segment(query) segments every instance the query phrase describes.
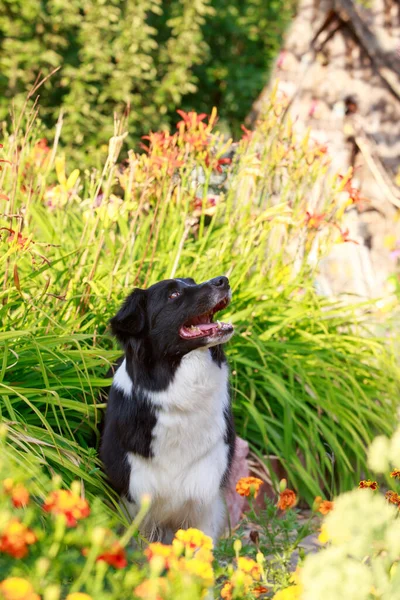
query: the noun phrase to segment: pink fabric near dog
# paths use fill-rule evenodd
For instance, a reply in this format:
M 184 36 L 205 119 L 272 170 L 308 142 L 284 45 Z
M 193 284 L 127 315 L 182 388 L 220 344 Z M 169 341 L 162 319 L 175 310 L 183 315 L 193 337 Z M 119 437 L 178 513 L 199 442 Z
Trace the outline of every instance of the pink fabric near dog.
M 240 478 L 249 476 L 249 468 L 247 458 L 249 451 L 248 442 L 238 437 L 236 438 L 235 453 L 231 470 L 229 482 L 226 491 L 226 498 L 230 519 L 231 527 L 234 528 L 239 522 L 243 511 L 246 505 L 246 498 L 241 497 L 236 491 L 236 483 Z

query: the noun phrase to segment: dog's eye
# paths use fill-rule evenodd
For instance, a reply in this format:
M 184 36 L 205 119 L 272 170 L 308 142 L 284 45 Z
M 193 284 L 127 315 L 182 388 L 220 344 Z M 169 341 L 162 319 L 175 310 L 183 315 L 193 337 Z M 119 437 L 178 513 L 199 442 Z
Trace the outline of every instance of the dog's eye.
M 170 300 L 171 299 L 172 299 L 176 298 L 182 294 L 178 291 L 175 291 L 173 292 L 169 295 Z

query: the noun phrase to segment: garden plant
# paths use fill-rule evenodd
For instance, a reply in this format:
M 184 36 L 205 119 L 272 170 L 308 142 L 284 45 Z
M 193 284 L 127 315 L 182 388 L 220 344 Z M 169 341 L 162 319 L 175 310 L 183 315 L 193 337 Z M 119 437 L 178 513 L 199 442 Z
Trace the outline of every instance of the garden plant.
M 253 132 L 243 127 L 243 139 L 234 143 L 219 132 L 216 110 L 209 115 L 179 110 L 176 130 L 149 133 L 123 160 L 119 159 L 127 134 L 124 119 L 116 120 L 103 169 L 70 168 L 68 154 L 58 146 L 61 121 L 51 145 L 43 136 L 36 109 L 27 104 L 12 114 L 12 129 L 4 128 L 0 157 L 0 267 L 2 278 L 0 294 L 0 405 L 2 425 L 0 543 L 0 593 L 8 600 L 116 598 L 199 598 L 212 593 L 225 599 L 258 597 L 317 598 L 311 586 L 313 559 L 324 567 L 324 557 L 337 551 L 333 535 L 330 548 L 309 559 L 294 577 L 290 557 L 312 525 L 298 526 L 293 505 L 315 504 L 315 496 L 330 499 L 351 488 L 369 472 L 366 449 L 377 435 L 393 435 L 399 374 L 392 336 L 377 336 L 386 330 L 384 304 L 347 304 L 318 295 L 318 260 L 336 243 L 353 244 L 342 222 L 345 211 L 357 201 L 351 173 L 329 174 L 329 150 L 307 137 L 299 140 L 290 121 L 284 118 L 288 100 L 275 92 Z M 137 522 L 130 525 L 103 476 L 97 453 L 107 371 L 120 354 L 107 329 L 108 321 L 131 288 L 178 275 L 201 281 L 225 272 L 232 283 L 233 301 L 226 314 L 237 330 L 228 350 L 237 432 L 248 441 L 261 473 L 268 473 L 276 494 L 260 514 L 254 506 L 250 517 L 257 526 L 249 541 L 227 538 L 214 550 L 202 532 L 179 533 L 171 546 L 149 545 L 137 535 Z M 366 543 L 356 556 L 345 557 L 343 548 L 338 559 L 351 570 L 387 569 L 371 532 L 370 541 L 379 558 L 366 566 Z M 390 557 L 390 579 L 378 580 L 374 573 L 365 580 L 385 599 L 398 563 Z M 285 471 L 289 488 L 275 476 L 271 465 L 277 461 Z M 239 484 L 238 491 L 255 497 L 257 481 Z M 387 523 L 398 514 L 380 500 Z M 359 490 L 369 502 L 375 502 L 370 490 Z M 338 514 L 350 496 L 337 500 Z M 326 521 L 327 536 L 336 511 Z

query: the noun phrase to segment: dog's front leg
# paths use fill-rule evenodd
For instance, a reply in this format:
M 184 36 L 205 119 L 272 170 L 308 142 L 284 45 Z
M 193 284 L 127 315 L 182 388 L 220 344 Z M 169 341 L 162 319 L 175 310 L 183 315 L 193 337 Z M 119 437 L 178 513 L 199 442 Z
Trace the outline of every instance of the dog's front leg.
M 226 525 L 226 511 L 224 499 L 222 493 L 220 492 L 213 501 L 201 508 L 198 515 L 198 523 L 194 525 L 196 527 L 212 538 L 214 544 L 215 546 Z

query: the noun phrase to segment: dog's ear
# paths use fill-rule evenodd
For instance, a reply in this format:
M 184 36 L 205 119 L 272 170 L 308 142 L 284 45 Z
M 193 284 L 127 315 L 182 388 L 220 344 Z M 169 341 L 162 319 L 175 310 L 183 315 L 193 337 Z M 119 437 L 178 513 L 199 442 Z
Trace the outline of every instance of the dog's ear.
M 118 313 L 111 319 L 110 323 L 112 332 L 124 346 L 133 338 L 140 336 L 144 332 L 146 325 L 146 294 L 144 290 L 137 288 L 126 298 Z

